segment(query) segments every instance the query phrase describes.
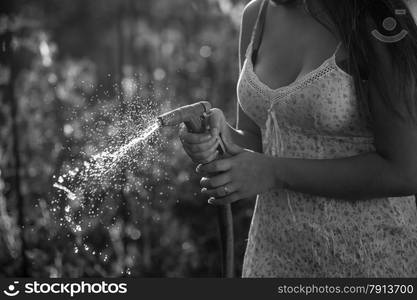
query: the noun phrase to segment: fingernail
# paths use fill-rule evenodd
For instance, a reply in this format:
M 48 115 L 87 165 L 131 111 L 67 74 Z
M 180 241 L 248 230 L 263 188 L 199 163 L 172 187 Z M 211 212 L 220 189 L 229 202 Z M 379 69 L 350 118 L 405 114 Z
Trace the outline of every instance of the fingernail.
M 201 168 L 201 164 L 199 164 L 196 168 L 195 172 L 196 171 L 198 173 L 199 173 Z
M 209 204 L 214 205 L 214 201 L 213 203 L 214 199 L 215 198 L 209 198 L 208 201 Z
M 202 188 L 201 191 L 201 193 L 205 193 L 207 190 L 207 188 Z

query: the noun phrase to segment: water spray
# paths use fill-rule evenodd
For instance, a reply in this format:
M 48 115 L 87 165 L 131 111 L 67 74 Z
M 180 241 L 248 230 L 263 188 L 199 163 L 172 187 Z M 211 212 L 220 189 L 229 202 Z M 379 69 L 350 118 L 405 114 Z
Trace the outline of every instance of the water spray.
M 158 117 L 159 122 L 161 127 L 170 126 L 175 126 L 184 123 L 189 131 L 193 133 L 205 133 L 208 129 L 206 118 L 211 108 L 211 103 L 204 101 L 181 107 L 166 113 Z M 225 205 L 218 206 L 218 218 L 222 256 L 222 269 L 223 277 L 230 278 L 234 277 L 234 247 L 233 224 L 232 212 L 230 203 Z M 223 156 L 227 155 L 226 149 L 220 136 L 219 146 L 217 150 L 219 151 L 219 158 Z

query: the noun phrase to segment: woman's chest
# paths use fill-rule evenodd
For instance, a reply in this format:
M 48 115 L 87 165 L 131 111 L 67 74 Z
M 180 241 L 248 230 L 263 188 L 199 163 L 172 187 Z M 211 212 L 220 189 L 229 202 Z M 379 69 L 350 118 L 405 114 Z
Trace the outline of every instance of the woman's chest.
M 369 120 L 356 96 L 352 78 L 335 70 L 329 69 L 320 70 L 302 81 L 279 90 L 272 90 L 263 85 L 249 67 L 245 64 L 238 83 L 238 97 L 240 105 L 247 115 L 253 119 L 261 129 L 265 129 L 268 114 L 273 114 L 280 127 L 309 134 L 344 136 L 355 136 L 370 135 Z

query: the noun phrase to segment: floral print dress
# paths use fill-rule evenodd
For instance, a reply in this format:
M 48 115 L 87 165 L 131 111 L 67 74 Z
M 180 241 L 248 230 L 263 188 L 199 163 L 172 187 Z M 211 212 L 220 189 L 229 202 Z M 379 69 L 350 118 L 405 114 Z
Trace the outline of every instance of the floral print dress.
M 250 229 L 243 267 L 243 277 L 417 277 L 417 210 L 414 196 L 397 198 L 385 198 L 351 201 L 316 196 L 283 189 L 275 189 L 258 195 Z M 374 151 L 374 140 L 367 116 L 362 113 L 355 92 L 353 78 L 336 65 L 336 53 L 316 69 L 287 86 L 275 90 L 262 83 L 256 75 L 252 65 L 252 41 L 248 48 L 238 84 L 238 98 L 241 108 L 261 128 L 264 154 L 275 157 L 314 159 L 337 159 Z

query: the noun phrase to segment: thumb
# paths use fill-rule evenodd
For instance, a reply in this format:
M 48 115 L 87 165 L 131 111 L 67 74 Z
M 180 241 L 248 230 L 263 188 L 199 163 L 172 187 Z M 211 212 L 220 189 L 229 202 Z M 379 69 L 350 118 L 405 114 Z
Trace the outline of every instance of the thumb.
M 225 149 L 226 153 L 233 155 L 237 154 L 243 151 L 244 149 L 237 145 L 232 141 L 226 120 L 222 110 L 216 108 L 210 109 L 209 118 L 209 125 L 211 132 L 212 136 L 219 136 L 223 142 Z
M 208 124 L 209 125 L 212 136 L 218 136 L 220 132 L 222 132 L 226 121 L 223 113 L 220 109 L 216 108 L 210 110 Z
M 233 155 L 236 155 L 244 151 L 244 149 L 233 142 L 229 134 L 222 134 L 221 136 L 221 140 L 222 140 L 225 147 L 226 153 Z

